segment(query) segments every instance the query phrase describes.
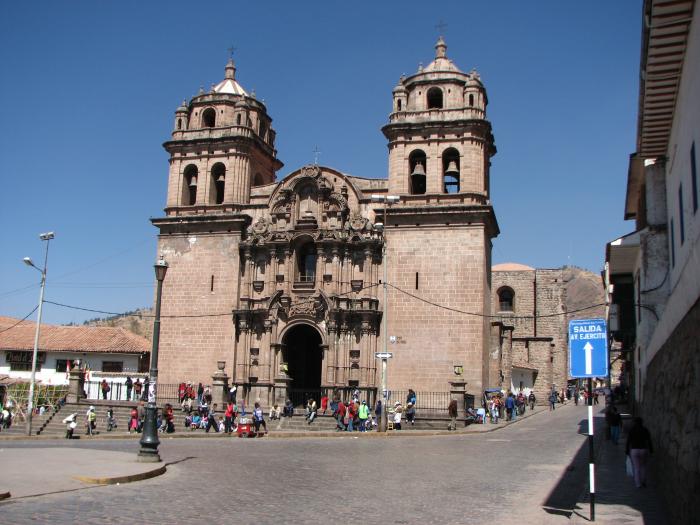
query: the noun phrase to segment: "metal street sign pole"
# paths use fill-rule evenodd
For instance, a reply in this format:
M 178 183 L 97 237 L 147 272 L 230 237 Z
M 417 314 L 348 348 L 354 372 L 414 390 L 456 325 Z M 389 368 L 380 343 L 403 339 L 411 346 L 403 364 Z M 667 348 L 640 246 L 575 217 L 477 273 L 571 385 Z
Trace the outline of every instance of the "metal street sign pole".
M 606 323 L 604 319 L 589 319 L 587 320 L 570 320 L 569 325 L 569 375 L 573 378 L 587 378 L 588 388 L 588 428 L 589 462 L 589 486 L 590 522 L 595 521 L 595 462 L 594 439 L 593 398 L 593 377 L 607 377 L 609 373 L 609 356 Z

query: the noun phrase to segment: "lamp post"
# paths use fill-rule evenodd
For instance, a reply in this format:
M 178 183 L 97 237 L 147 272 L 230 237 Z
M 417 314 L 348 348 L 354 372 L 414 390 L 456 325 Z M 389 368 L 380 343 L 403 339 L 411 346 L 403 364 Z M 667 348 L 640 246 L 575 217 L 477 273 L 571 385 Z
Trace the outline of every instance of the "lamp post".
M 27 406 L 26 433 L 31 437 L 34 404 L 33 402 L 36 378 L 36 369 L 41 325 L 43 301 L 46 279 L 46 274 L 48 257 L 48 253 L 50 240 L 54 238 L 54 232 L 47 232 L 39 235 L 40 240 L 46 241 L 45 261 L 43 269 L 38 268 L 32 261 L 30 257 L 24 257 L 23 262 L 41 273 L 41 283 L 37 319 L 33 352 L 29 394 Z
M 141 447 L 138 453 L 138 462 L 161 462 L 158 452 L 158 447 L 160 443 L 158 436 L 157 421 L 156 387 L 158 372 L 158 358 L 162 286 L 168 267 L 162 255 L 154 266 L 157 284 L 155 318 L 154 319 L 152 349 L 148 384 L 144 386 L 147 392 L 148 402 L 145 413 L 143 432 L 140 442 Z
M 380 419 L 380 423 L 379 432 L 386 432 L 387 426 L 387 373 L 388 351 L 388 310 L 387 265 L 387 238 L 386 233 L 387 211 L 387 207 L 400 201 L 400 197 L 391 195 L 378 195 L 372 194 L 371 198 L 373 202 L 383 202 L 383 219 L 384 223 L 376 223 L 375 227 L 380 228 L 384 233 L 382 249 L 383 281 L 383 310 L 382 321 L 383 343 L 383 351 L 381 359 L 382 364 L 381 373 L 381 384 L 383 404 Z

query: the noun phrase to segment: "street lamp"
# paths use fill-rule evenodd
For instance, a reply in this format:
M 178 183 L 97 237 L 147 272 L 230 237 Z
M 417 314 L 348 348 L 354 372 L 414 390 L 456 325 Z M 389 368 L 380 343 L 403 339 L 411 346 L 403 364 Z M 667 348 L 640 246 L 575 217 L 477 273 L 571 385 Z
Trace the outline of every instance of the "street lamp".
M 158 452 L 158 447 L 160 443 L 158 436 L 157 421 L 156 387 L 158 372 L 158 358 L 162 286 L 168 267 L 162 255 L 154 266 L 157 283 L 155 318 L 153 328 L 153 337 L 149 377 L 149 382 L 145 387 L 147 392 L 148 402 L 146 406 L 143 433 L 140 442 L 141 447 L 138 453 L 138 462 L 161 462 Z
M 382 317 L 383 347 L 383 351 L 381 359 L 382 363 L 381 382 L 383 405 L 381 414 L 379 432 L 386 432 L 387 426 L 387 372 L 388 350 L 388 299 L 387 276 L 387 237 L 386 233 L 387 211 L 387 207 L 398 202 L 401 198 L 391 195 L 379 195 L 373 194 L 371 197 L 372 202 L 383 202 L 383 219 L 384 223 L 376 223 L 374 226 L 384 232 L 382 250 L 383 280 L 383 305 L 384 311 Z
M 39 235 L 40 240 L 46 241 L 45 261 L 43 269 L 38 268 L 32 261 L 30 257 L 24 257 L 23 262 L 41 273 L 41 283 L 38 307 L 37 324 L 36 326 L 32 362 L 29 395 L 27 407 L 26 432 L 28 436 L 31 436 L 32 428 L 32 422 L 34 405 L 33 401 L 34 395 L 36 376 L 36 370 L 41 323 L 44 292 L 45 288 L 48 253 L 50 240 L 54 238 L 54 232 L 47 232 Z

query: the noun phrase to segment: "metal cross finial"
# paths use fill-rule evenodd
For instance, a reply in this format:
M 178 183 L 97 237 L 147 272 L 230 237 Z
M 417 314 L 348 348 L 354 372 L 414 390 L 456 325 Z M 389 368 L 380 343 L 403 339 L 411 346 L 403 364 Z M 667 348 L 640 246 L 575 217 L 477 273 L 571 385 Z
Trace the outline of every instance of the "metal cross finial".
M 313 151 L 314 155 L 314 165 L 318 165 L 318 157 L 322 152 L 317 148 L 319 147 L 315 146 Z
M 230 58 L 233 59 L 233 55 L 237 48 L 232 45 L 228 48 L 227 49 Z
M 444 33 L 444 30 L 447 28 L 448 24 L 447 24 L 442 20 L 440 20 L 438 24 L 434 27 L 437 29 L 441 37 Z

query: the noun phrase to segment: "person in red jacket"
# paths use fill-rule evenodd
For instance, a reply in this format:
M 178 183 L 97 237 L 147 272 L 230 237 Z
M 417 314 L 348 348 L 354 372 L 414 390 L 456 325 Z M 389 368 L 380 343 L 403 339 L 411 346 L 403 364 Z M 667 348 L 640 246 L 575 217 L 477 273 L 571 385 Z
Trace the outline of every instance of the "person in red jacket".
M 357 414 L 357 409 L 354 402 L 352 401 L 348 403 L 346 411 L 347 413 L 347 421 L 348 421 L 347 425 L 346 430 L 351 432 L 354 430 L 353 426 L 353 422 Z
M 228 402 L 224 415 L 224 421 L 225 433 L 230 435 L 232 431 L 233 427 L 234 416 L 235 412 L 234 411 L 234 405 L 232 402 Z

